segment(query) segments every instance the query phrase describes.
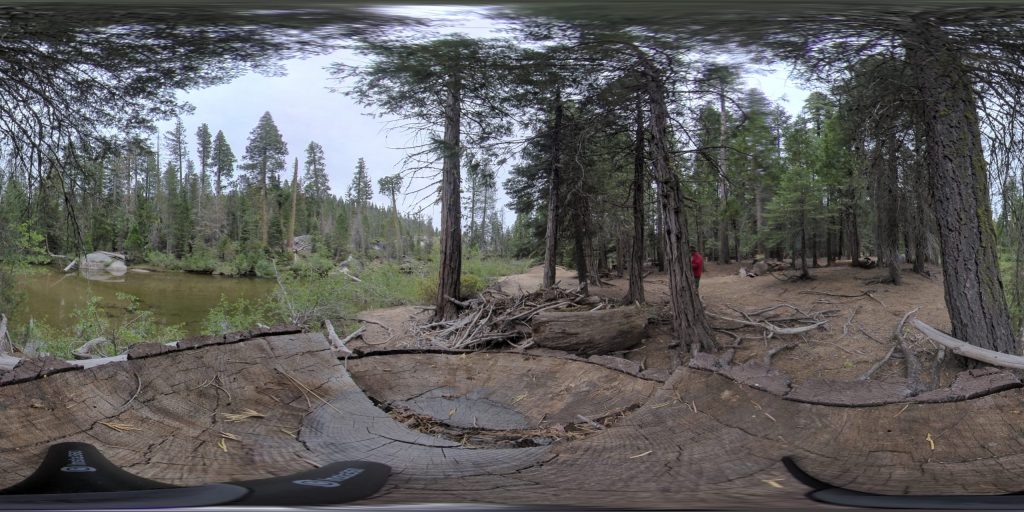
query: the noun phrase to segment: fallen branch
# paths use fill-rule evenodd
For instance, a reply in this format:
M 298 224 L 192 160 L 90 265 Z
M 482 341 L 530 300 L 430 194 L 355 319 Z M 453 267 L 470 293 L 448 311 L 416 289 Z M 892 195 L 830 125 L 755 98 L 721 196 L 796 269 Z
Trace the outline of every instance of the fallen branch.
M 791 343 L 786 345 L 772 349 L 765 353 L 763 362 L 765 366 L 770 367 L 772 358 L 778 353 L 785 350 L 797 347 L 800 343 Z
M 77 264 L 78 261 L 77 258 L 72 261 L 64 268 L 62 272 L 66 273 L 73 269 Z
M 360 335 L 365 331 L 365 327 L 361 327 L 344 339 L 340 339 L 337 335 L 333 326 L 329 319 L 324 319 L 324 325 L 327 331 L 329 341 L 331 341 L 332 349 L 340 352 L 347 356 L 352 354 L 352 350 L 346 347 L 346 343 L 351 340 Z
M 361 279 L 351 274 L 347 268 L 346 268 L 341 271 L 341 273 L 348 277 L 355 282 L 361 283 L 362 281 Z
M 870 291 L 863 291 L 859 294 L 855 295 L 845 294 L 840 294 L 827 292 L 823 292 L 811 290 L 804 290 L 797 293 L 804 294 L 817 295 L 844 298 L 855 298 L 867 297 L 877 302 L 884 307 L 887 307 L 884 303 L 872 295 Z
M 769 336 L 780 335 L 792 335 L 805 333 L 813 330 L 827 323 L 827 321 L 817 321 L 810 325 L 798 327 L 780 327 L 772 324 L 766 321 L 750 321 L 727 317 L 722 315 L 719 315 L 706 311 L 705 314 L 712 317 L 724 320 L 751 326 L 760 327 L 768 331 Z
M 861 306 L 857 306 L 851 313 L 850 317 L 846 322 L 843 327 L 843 333 L 842 337 L 846 337 L 849 333 L 849 329 L 852 325 L 854 318 L 861 308 Z
M 920 380 L 921 366 L 920 361 L 907 343 L 903 331 L 906 320 L 920 309 L 920 306 L 907 312 L 898 323 L 893 335 L 904 355 L 906 367 L 906 373 L 907 385 L 913 396 L 919 393 L 924 389 Z
M 1018 369 L 1024 369 L 1024 357 L 1016 355 L 1006 354 L 975 346 L 967 343 L 942 332 L 926 324 L 917 318 L 912 321 L 915 327 L 927 337 L 949 349 L 954 353 L 964 357 L 999 367 Z
M 936 358 L 933 364 L 931 372 L 931 384 L 932 389 L 938 388 L 941 383 L 941 377 L 940 373 L 942 364 L 945 359 L 946 351 L 945 347 L 940 347 L 936 355 Z
M 865 372 L 856 379 L 862 381 L 870 379 L 891 357 L 897 348 L 897 344 L 894 344 L 883 358 L 876 363 L 870 368 Z
M 73 357 L 77 360 L 88 359 L 94 359 L 96 356 L 91 352 L 98 346 L 109 341 L 105 337 L 97 337 L 87 342 L 77 349 L 72 352 Z

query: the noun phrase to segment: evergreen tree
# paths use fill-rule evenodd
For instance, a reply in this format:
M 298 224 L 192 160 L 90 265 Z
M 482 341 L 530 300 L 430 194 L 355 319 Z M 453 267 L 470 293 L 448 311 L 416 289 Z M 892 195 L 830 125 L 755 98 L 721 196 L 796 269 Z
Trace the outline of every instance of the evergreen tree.
M 379 191 L 380 193 L 389 197 L 393 216 L 394 238 L 394 243 L 393 254 L 397 257 L 401 257 L 403 252 L 399 219 L 399 214 L 397 208 L 397 196 L 401 189 L 403 181 L 403 177 L 399 174 L 388 176 L 378 179 Z
M 327 174 L 323 147 L 315 141 L 311 141 L 306 149 L 303 179 L 303 191 L 310 204 L 308 212 L 313 218 L 312 223 L 321 234 L 326 234 L 328 231 L 327 227 L 326 202 L 330 194 L 329 178 Z
M 176 165 L 178 185 L 179 189 L 182 186 L 185 161 L 188 153 L 187 148 L 187 134 L 183 123 L 180 118 L 176 118 L 176 122 L 173 128 L 165 133 L 165 139 L 171 161 Z
M 368 251 L 369 245 L 366 229 L 366 213 L 367 207 L 372 198 L 373 192 L 372 184 L 368 175 L 364 159 L 360 157 L 357 162 L 355 173 L 347 192 L 346 197 L 352 206 L 354 211 L 350 233 L 353 249 L 361 252 L 365 255 Z
M 236 158 L 222 131 L 218 131 L 214 139 L 211 157 L 212 159 L 211 165 L 215 173 L 214 186 L 214 191 L 217 196 L 221 197 L 224 187 L 231 187 L 231 180 L 234 175 L 234 169 Z
M 288 153 L 287 147 L 268 110 L 262 115 L 256 127 L 251 131 L 245 152 L 243 168 L 249 173 L 250 179 L 259 192 L 259 202 L 260 206 L 259 221 L 260 242 L 264 248 L 268 247 L 270 240 L 270 212 L 269 187 L 275 185 L 279 188 L 279 173 L 284 170 L 286 163 L 285 159 Z

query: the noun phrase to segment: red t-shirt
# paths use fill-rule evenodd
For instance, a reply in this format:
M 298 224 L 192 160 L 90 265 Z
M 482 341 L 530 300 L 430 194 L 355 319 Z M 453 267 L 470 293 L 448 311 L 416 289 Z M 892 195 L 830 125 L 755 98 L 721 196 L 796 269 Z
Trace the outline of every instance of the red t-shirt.
M 691 256 L 691 266 L 693 274 L 695 278 L 700 278 L 703 272 L 703 259 L 699 252 L 694 252 Z

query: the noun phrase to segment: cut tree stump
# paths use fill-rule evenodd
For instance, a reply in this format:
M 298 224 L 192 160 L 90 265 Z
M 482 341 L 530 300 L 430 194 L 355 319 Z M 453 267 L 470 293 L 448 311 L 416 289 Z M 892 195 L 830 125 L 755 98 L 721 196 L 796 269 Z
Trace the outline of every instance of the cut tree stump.
M 639 343 L 644 337 L 647 315 L 638 308 L 632 307 L 624 307 L 612 309 L 580 312 L 544 312 L 537 315 L 532 322 L 533 341 L 537 346 L 589 355 L 605 354 L 627 349 Z

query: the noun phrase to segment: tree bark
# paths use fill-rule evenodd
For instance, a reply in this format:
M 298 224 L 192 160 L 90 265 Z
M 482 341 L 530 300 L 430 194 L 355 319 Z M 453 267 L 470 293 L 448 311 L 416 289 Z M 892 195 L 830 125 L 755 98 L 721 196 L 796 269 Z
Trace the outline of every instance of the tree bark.
M 763 239 L 764 231 L 764 221 L 763 217 L 764 201 L 764 196 L 762 180 L 763 176 L 758 176 L 755 188 L 755 225 L 756 247 L 755 252 L 763 257 L 767 257 L 767 255 Z
M 396 257 L 401 258 L 405 252 L 401 241 L 401 233 L 399 215 L 397 208 L 397 199 L 395 190 L 391 190 L 390 197 L 392 206 L 393 220 L 395 236 L 395 251 Z
M 292 196 L 289 226 L 287 236 L 287 249 L 289 252 L 294 254 L 294 237 L 296 214 L 298 191 L 298 161 L 295 157 L 294 164 L 294 168 L 292 184 Z
M 541 312 L 531 320 L 532 339 L 537 346 L 591 355 L 608 353 L 631 348 L 642 341 L 647 321 L 647 315 L 639 309 L 632 306 L 595 311 L 573 312 Z
M 644 119 L 642 105 L 639 99 L 636 106 L 634 145 L 634 173 L 632 185 L 633 205 L 633 240 L 630 253 L 629 274 L 629 287 L 626 298 L 628 303 L 645 303 L 645 294 L 643 280 L 644 233 L 644 192 L 647 181 L 645 170 L 644 145 Z
M 875 191 L 874 195 L 878 238 L 876 244 L 878 248 L 879 266 L 888 269 L 888 281 L 898 286 L 901 282 L 900 268 L 898 259 L 899 249 L 898 211 L 899 197 L 898 173 L 897 162 L 898 148 L 896 136 L 892 131 L 893 127 L 888 125 L 889 133 L 880 140 L 873 159 Z
M 673 331 L 680 343 L 675 360 L 676 365 L 681 363 L 684 350 L 701 350 L 710 351 L 714 349 L 714 339 L 697 292 L 686 248 L 688 241 L 687 227 L 678 177 L 672 166 L 670 150 L 668 144 L 668 125 L 669 117 L 665 95 L 665 86 L 661 73 L 642 53 L 640 57 L 645 75 L 650 114 L 650 129 L 651 153 L 661 215 L 664 225 L 664 242 L 666 265 L 669 276 L 669 293 L 672 310 Z
M 578 285 L 580 292 L 584 295 L 589 295 L 588 262 L 588 252 L 585 247 L 588 242 L 582 212 L 576 211 L 574 217 L 573 223 L 574 233 L 574 257 L 577 271 Z
M 461 83 L 454 78 L 448 88 L 444 112 L 445 123 L 444 127 L 441 199 L 440 267 L 434 317 L 435 321 L 450 320 L 458 314 L 457 306 L 448 299 L 460 299 L 461 257 L 462 239 L 461 232 L 461 202 L 460 193 L 461 171 Z
M 727 154 L 726 150 L 727 124 L 727 113 L 725 107 L 725 78 L 721 78 L 719 83 L 720 131 L 718 169 L 719 174 L 718 183 L 719 205 L 719 246 L 718 263 L 723 264 L 729 263 L 729 247 L 727 206 L 729 191 L 727 177 Z
M 543 282 L 545 289 L 555 284 L 558 232 L 558 202 L 561 159 L 561 140 L 560 142 L 563 113 L 563 108 L 560 90 L 556 92 L 554 103 L 554 121 L 550 137 L 551 147 L 551 155 L 549 182 L 547 219 Z
M 1020 342 L 1011 330 L 1010 318 L 999 273 L 986 163 L 981 141 L 975 93 L 958 54 L 949 45 L 941 28 L 929 19 L 914 18 L 914 27 L 903 35 L 907 58 L 917 79 L 917 93 L 926 114 L 921 121 L 924 129 L 926 164 L 933 174 L 931 188 L 940 239 L 946 305 L 950 315 L 953 336 L 990 350 L 1020 355 Z

